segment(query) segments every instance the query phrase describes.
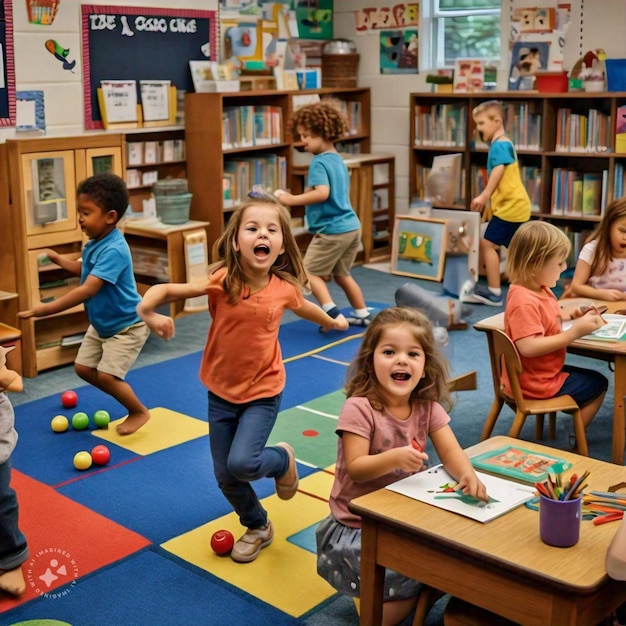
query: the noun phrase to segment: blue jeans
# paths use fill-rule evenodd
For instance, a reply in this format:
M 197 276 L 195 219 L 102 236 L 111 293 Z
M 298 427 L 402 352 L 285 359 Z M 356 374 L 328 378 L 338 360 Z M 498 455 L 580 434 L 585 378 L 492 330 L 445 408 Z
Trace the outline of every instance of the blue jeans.
M 28 559 L 27 540 L 18 527 L 18 504 L 15 491 L 10 487 L 11 471 L 10 459 L 0 465 L 0 572 L 14 569 L 18 567 Z
M 285 474 L 289 465 L 289 458 L 285 449 L 281 447 L 265 447 L 276 420 L 280 405 L 282 394 L 269 398 L 258 399 L 244 404 L 233 404 L 208 391 L 208 408 L 209 438 L 214 467 L 214 471 L 219 487 L 238 515 L 242 526 L 254 529 L 267 525 L 267 513 L 249 482 L 265 477 L 279 477 Z

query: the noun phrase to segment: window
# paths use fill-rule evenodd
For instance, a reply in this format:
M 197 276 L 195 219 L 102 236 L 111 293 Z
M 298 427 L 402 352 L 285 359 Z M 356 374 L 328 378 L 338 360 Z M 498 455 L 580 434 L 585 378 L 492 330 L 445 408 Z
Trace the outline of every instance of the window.
M 430 31 L 431 51 L 430 65 L 434 68 L 453 67 L 456 59 L 464 57 L 483 58 L 491 65 L 499 64 L 501 52 L 501 0 L 431 0 L 424 3 L 424 27 Z

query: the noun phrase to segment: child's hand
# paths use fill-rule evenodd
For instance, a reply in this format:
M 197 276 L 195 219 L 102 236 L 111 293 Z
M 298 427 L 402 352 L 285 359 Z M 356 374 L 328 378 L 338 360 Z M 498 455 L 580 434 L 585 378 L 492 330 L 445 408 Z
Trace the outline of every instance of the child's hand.
M 583 316 L 577 318 L 572 321 L 572 327 L 574 330 L 577 338 L 587 335 L 600 328 L 607 322 L 597 313 L 589 309 Z
M 175 326 L 174 321 L 171 317 L 157 313 L 150 313 L 142 316 L 144 320 L 151 330 L 161 338 L 165 340 L 169 340 L 173 338 L 175 334 Z
M 35 312 L 34 309 L 31 309 L 27 310 L 21 311 L 17 313 L 17 317 L 21 319 L 26 319 L 35 316 Z
M 473 211 L 482 212 L 486 205 L 488 200 L 489 199 L 483 195 L 485 194 L 481 194 L 473 199 L 470 204 L 470 209 Z
M 281 204 L 289 206 L 288 205 L 290 197 L 291 199 L 291 195 L 288 191 L 281 189 L 277 189 L 274 191 L 274 195 L 278 200 Z
M 602 299 L 608 301 L 614 302 L 619 301 L 626 300 L 626 293 L 620 290 L 616 289 L 603 289 L 601 291 Z
M 50 262 L 51 262 L 58 265 L 59 264 L 59 260 L 61 255 L 53 249 L 45 249 L 40 256 L 44 256 L 48 258 Z
M 461 476 L 458 481 L 457 489 L 462 491 L 464 495 L 470 495 L 488 503 L 489 499 L 485 486 L 479 479 L 475 472 L 472 470 L 465 475 Z
M 396 463 L 398 468 L 406 472 L 418 472 L 428 466 L 428 460 L 429 458 L 427 454 L 416 449 L 413 445 L 410 444 L 403 447 L 395 448 L 394 452 L 396 455 Z
M 343 314 L 339 314 L 336 318 L 332 318 L 328 315 L 328 323 L 326 323 L 321 326 L 322 332 L 326 332 L 329 330 L 339 330 L 341 331 L 348 330 L 349 324 L 347 320 Z

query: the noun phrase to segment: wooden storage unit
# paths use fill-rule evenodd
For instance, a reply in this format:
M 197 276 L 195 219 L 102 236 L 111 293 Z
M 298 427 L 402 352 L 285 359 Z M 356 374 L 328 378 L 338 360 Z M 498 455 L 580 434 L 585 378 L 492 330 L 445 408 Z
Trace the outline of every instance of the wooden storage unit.
M 343 142 L 341 148 L 350 145 L 360 152 L 370 152 L 370 88 L 335 88 L 301 91 L 272 91 L 217 93 L 199 93 L 187 94 L 185 107 L 187 160 L 189 188 L 193 195 L 191 210 L 191 219 L 210 222 L 209 231 L 209 248 L 221 234 L 232 210 L 232 206 L 225 206 L 223 192 L 224 162 L 252 157 L 259 158 L 265 155 L 276 155 L 283 160 L 286 185 L 296 193 L 302 177 L 294 176 L 293 157 L 293 142 L 287 131 L 288 122 L 294 107 L 294 99 L 316 93 L 321 97 L 333 97 L 345 102 L 360 103 L 356 107 L 360 109 L 360 122 Z M 271 106 L 280 111 L 281 125 L 279 136 L 275 136 L 275 143 L 227 147 L 223 145 L 224 136 L 221 122 L 228 110 L 252 105 L 256 106 Z M 292 215 L 296 218 L 303 216 L 303 209 L 293 206 Z
M 19 296 L 0 308 L 0 322 L 13 326 L 17 325 L 22 334 L 22 358 L 24 375 L 30 377 L 47 368 L 73 362 L 78 344 L 62 339 L 83 333 L 87 327 L 87 319 L 82 305 L 46 318 L 16 320 L 17 311 L 31 308 L 43 299 L 57 297 L 74 286 L 69 277 L 59 266 L 40 262 L 44 248 L 53 248 L 64 254 L 81 255 L 83 239 L 77 216 L 75 193 L 77 183 L 94 173 L 108 170 L 122 176 L 122 136 L 117 133 L 65 138 L 47 138 L 8 140 L 1 146 L 0 171 L 8 171 L 8 185 L 0 193 L 0 225 L 3 233 L 10 233 L 0 247 L 0 262 L 3 268 L 0 288 L 8 292 L 15 291 Z
M 143 200 L 151 198 L 152 182 L 143 179 L 152 173 L 156 175 L 157 180 L 168 178 L 183 178 L 187 176 L 185 136 L 184 126 L 159 129 L 151 128 L 124 133 L 124 156 L 125 180 L 129 188 L 130 204 L 134 212 L 139 213 L 143 212 Z
M 476 145 L 471 110 L 481 102 L 493 99 L 503 102 L 509 113 L 505 126 L 509 137 L 514 141 L 526 186 L 533 202 L 533 217 L 548 220 L 570 232 L 575 245 L 580 243 L 579 232 L 593 229 L 600 219 L 601 208 L 615 198 L 624 195 L 624 170 L 626 166 L 626 147 L 616 150 L 616 133 L 618 118 L 623 119 L 626 109 L 626 92 L 596 93 L 578 92 L 551 94 L 514 92 L 464 94 L 410 93 L 410 180 L 409 198 L 420 197 L 423 193 L 419 174 L 420 168 L 431 167 L 435 155 L 462 153 L 462 201 L 456 206 L 444 207 L 468 210 L 472 198 L 478 193 L 479 167 L 486 167 L 488 146 Z M 602 181 L 602 199 L 585 204 L 586 191 L 575 190 L 574 178 L 592 179 L 594 175 Z M 581 205 L 573 198 L 581 194 Z M 598 214 L 587 214 L 586 207 Z M 588 144 L 585 130 L 590 130 Z M 541 116 L 541 124 L 537 125 L 537 116 Z M 460 128 L 463 118 L 467 122 Z

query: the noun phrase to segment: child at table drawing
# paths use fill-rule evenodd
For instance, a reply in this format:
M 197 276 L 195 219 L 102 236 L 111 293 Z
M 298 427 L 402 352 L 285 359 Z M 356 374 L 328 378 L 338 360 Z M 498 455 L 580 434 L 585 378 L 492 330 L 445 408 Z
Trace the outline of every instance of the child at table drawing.
M 159 337 L 170 340 L 174 335 L 174 322 L 170 317 L 156 313 L 154 309 L 166 302 L 207 295 L 212 320 L 200 368 L 200 378 L 208 389 L 208 416 L 211 452 L 218 485 L 247 530 L 235 544 L 230 556 L 235 562 L 252 562 L 273 539 L 273 527 L 250 482 L 264 477 L 274 477 L 279 498 L 286 500 L 294 496 L 299 485 L 294 450 L 286 443 L 265 447 L 278 413 L 286 377 L 278 337 L 281 316 L 286 309 L 327 329 L 347 330 L 349 324 L 341 314 L 334 320 L 315 304 L 304 299 L 302 292 L 307 285 L 307 277 L 295 239 L 290 229 L 289 211 L 275 201 L 254 200 L 243 204 L 234 211 L 225 230 L 214 246 L 214 255 L 222 259 L 208 269 L 208 280 L 195 283 L 155 285 L 147 291 L 137 311 Z
M 13 595 L 20 595 L 25 591 L 26 587 L 21 565 L 28 559 L 29 554 L 26 538 L 20 530 L 18 524 L 18 503 L 15 491 L 11 487 L 11 466 L 10 457 L 17 441 L 17 433 L 14 427 L 14 410 L 5 392 L 21 392 L 23 388 L 22 379 L 18 373 L 6 367 L 6 353 L 13 349 L 0 346 L 0 591 Z
M 480 258 L 485 267 L 487 282 L 487 288 L 476 286 L 468 300 L 494 306 L 502 306 L 500 270 L 500 248 L 509 246 L 512 237 L 520 225 L 530 219 L 531 204 L 528 194 L 521 180 L 516 151 L 504 128 L 504 109 L 500 101 L 490 100 L 480 104 L 473 109 L 472 113 L 476 128 L 482 140 L 489 145 L 487 160 L 488 179 L 484 190 L 472 200 L 470 206 L 471 210 L 482 212 L 489 201 L 492 215 L 484 235 L 480 241 Z
M 567 295 L 597 299 L 608 301 L 618 301 L 626 299 L 626 198 L 619 198 L 609 204 L 602 219 L 581 250 L 577 261 L 574 276 Z
M 45 251 L 49 260 L 75 276 L 80 276 L 80 285 L 51 302 L 37 304 L 34 308 L 18 313 L 19 318 L 43 317 L 64 311 L 83 303 L 90 323 L 75 360 L 75 372 L 84 380 L 116 399 L 128 412 L 128 417 L 116 427 L 119 435 L 127 435 L 135 432 L 150 419 L 149 411 L 139 400 L 131 387 L 124 379 L 139 354 L 149 335 L 149 329 L 135 311 L 140 299 L 137 290 L 129 247 L 117 224 L 127 210 L 129 197 L 125 182 L 119 177 L 109 172 L 86 178 L 77 186 L 77 203 L 79 226 L 89 240 L 84 246 L 81 260 L 71 259 L 53 250 Z
M 547 222 L 533 220 L 521 226 L 512 238 L 507 259 L 507 271 L 511 284 L 507 297 L 504 320 L 506 333 L 516 345 L 521 357 L 522 371 L 519 378 L 524 397 L 545 399 L 560 395 L 570 395 L 580 407 L 585 427 L 589 424 L 602 404 L 608 384 L 606 377 L 596 371 L 565 365 L 566 348 L 573 341 L 601 327 L 605 322 L 594 308 L 580 307 L 562 309 L 552 291 L 566 266 L 566 259 L 570 250 L 570 241 L 562 231 Z M 512 394 L 505 371 L 504 378 L 505 393 Z M 562 329 L 561 321 L 572 321 L 567 330 Z
M 393 307 L 379 312 L 368 327 L 360 349 L 348 372 L 347 398 L 337 423 L 338 451 L 334 482 L 330 498 L 331 514 L 320 523 L 317 532 L 318 573 L 340 592 L 358 598 L 360 593 L 361 518 L 349 511 L 348 504 L 354 498 L 374 491 L 426 468 L 428 457 L 423 451 L 429 437 L 446 469 L 458 482 L 463 492 L 487 501 L 486 490 L 456 439 L 449 425 L 450 418 L 444 407 L 450 408 L 451 401 L 447 386 L 447 362 L 436 346 L 431 323 L 423 313 L 409 307 Z M 387 569 L 384 587 L 383 624 L 398 624 L 413 610 L 421 583 Z
M 304 257 L 304 264 L 309 276 L 311 291 L 322 307 L 332 317 L 338 317 L 339 311 L 326 284 L 332 276 L 344 292 L 354 311 L 354 316 L 347 319 L 351 325 L 367 326 L 371 319 L 370 312 L 366 305 L 361 289 L 350 272 L 358 251 L 361 240 L 361 223 L 350 202 L 350 178 L 346 165 L 334 146 L 335 142 L 348 133 L 348 123 L 335 102 L 324 101 L 299 108 L 290 119 L 291 134 L 303 143 L 306 151 L 314 155 L 309 167 L 306 191 L 295 195 L 279 189 L 274 192 L 284 206 L 306 205 L 306 217 L 308 228 L 313 235 Z

